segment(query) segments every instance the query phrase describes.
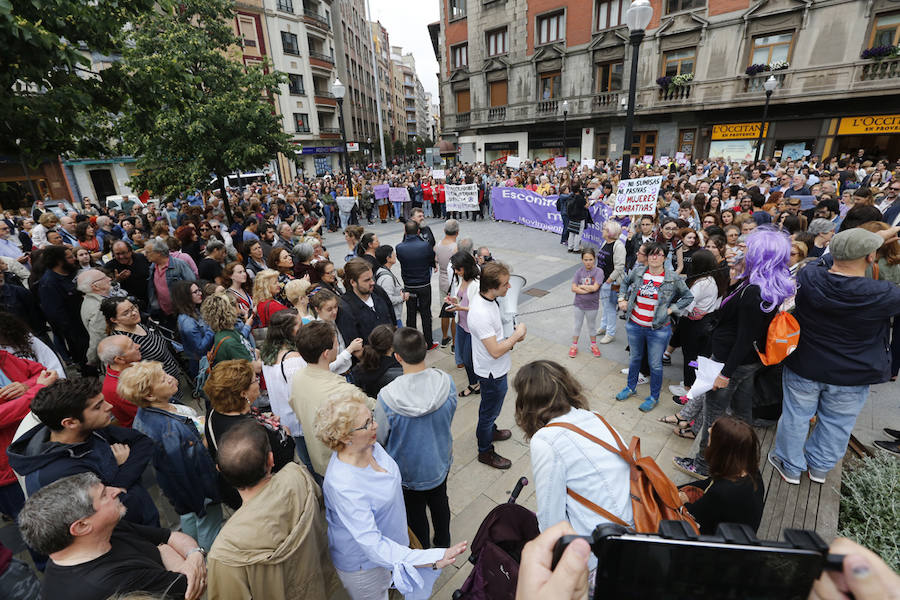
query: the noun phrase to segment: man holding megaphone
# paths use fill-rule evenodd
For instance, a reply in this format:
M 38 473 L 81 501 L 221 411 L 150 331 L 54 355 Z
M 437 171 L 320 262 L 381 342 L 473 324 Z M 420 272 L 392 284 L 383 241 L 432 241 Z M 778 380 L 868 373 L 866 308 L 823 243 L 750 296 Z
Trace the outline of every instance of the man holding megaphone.
M 496 428 L 495 421 L 500 412 L 507 390 L 507 376 L 511 366 L 510 352 L 517 342 L 524 340 L 526 333 L 526 325 L 519 323 L 508 337 L 504 335 L 500 306 L 497 298 L 505 296 L 510 287 L 510 271 L 503 263 L 489 262 L 482 266 L 480 277 L 480 292 L 472 300 L 469 308 L 468 323 L 472 339 L 472 353 L 474 370 L 479 379 L 481 391 L 481 399 L 476 435 L 480 462 L 499 469 L 511 468 L 511 461 L 494 452 L 493 442 L 506 440 L 511 437 L 511 430 Z

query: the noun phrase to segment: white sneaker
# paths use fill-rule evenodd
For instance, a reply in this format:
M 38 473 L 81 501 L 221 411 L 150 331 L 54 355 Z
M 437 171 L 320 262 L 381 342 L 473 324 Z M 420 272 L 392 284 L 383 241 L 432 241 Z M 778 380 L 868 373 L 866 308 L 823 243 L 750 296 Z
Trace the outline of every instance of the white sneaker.
M 606 334 L 606 330 L 605 328 L 601 328 L 597 330 L 596 335 L 598 336 L 602 336 Z
M 638 385 L 641 385 L 649 383 L 649 379 L 641 374 L 639 372 L 638 381 Z
M 686 395 L 687 391 L 683 385 L 670 385 L 668 388 L 671 393 L 675 396 L 680 397 Z
M 612 342 L 615 340 L 615 336 L 605 335 L 599 340 L 600 345 L 601 344 L 607 344 Z
M 629 368 L 627 367 L 620 370 L 621 373 L 627 375 L 629 371 Z

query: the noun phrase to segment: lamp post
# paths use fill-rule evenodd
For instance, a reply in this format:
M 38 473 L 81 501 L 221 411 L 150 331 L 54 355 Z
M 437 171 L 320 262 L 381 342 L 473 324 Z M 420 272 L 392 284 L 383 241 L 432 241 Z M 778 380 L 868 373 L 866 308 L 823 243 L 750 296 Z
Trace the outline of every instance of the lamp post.
M 563 156 L 567 158 L 567 116 L 569 109 L 569 104 L 567 100 L 563 100 L 562 107 L 564 117 L 563 140 Z
M 338 108 L 338 116 L 340 132 L 342 140 L 342 152 L 347 183 L 347 194 L 353 196 L 352 178 L 349 163 L 349 158 L 347 150 L 347 143 L 343 115 L 343 101 L 346 91 L 346 86 L 336 77 L 331 87 L 331 91 L 337 100 Z
M 372 156 L 371 137 L 367 137 L 367 144 L 369 156 L 369 162 L 372 163 L 373 161 Z
M 755 153 L 754 165 L 759 161 L 764 141 L 768 108 L 771 97 L 778 84 L 777 80 L 772 74 L 763 84 L 766 98 L 764 106 L 762 121 L 760 125 L 760 131 Z
M 653 10 L 648 0 L 635 0 L 626 12 L 625 20 L 630 32 L 629 42 L 632 47 L 632 52 L 626 122 L 620 179 L 629 179 L 630 173 L 631 151 L 633 140 L 634 111 L 636 98 L 637 76 L 639 53 L 639 48 L 645 35 L 645 30 L 653 17 Z

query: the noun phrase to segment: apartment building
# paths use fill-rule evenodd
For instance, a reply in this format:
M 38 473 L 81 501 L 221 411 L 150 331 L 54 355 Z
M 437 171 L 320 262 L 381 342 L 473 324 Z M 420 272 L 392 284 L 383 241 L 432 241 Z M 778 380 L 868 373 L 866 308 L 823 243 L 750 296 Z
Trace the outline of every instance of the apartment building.
M 395 110 L 392 79 L 393 75 L 390 51 L 389 33 L 379 21 L 369 23 L 372 36 L 372 41 L 376 57 L 378 72 L 378 87 L 380 96 L 382 131 L 389 139 L 393 140 L 391 126 L 394 121 L 394 114 Z M 372 135 L 372 139 L 377 140 L 377 135 Z M 374 146 L 381 146 L 375 140 Z
M 347 87 L 344 103 L 344 113 L 347 141 L 364 142 L 370 137 L 377 140 L 378 132 L 374 71 L 370 42 L 370 29 L 366 14 L 365 0 L 340 0 L 335 2 L 336 14 L 335 25 L 341 33 L 336 36 L 336 46 L 337 64 L 341 80 Z M 360 144 L 361 151 L 365 144 Z
M 765 79 L 775 77 L 777 84 L 771 99 L 763 156 L 842 155 L 864 148 L 868 157 L 897 159 L 900 155 L 900 86 L 900 6 L 894 0 L 651 0 L 653 17 L 640 50 L 636 95 L 636 116 L 631 146 L 632 156 L 724 156 L 738 160 L 753 154 L 761 126 Z M 509 154 L 540 158 L 622 157 L 624 122 L 631 57 L 624 17 L 631 0 L 442 0 L 437 49 L 439 53 L 442 137 L 457 142 L 461 161 L 492 161 Z

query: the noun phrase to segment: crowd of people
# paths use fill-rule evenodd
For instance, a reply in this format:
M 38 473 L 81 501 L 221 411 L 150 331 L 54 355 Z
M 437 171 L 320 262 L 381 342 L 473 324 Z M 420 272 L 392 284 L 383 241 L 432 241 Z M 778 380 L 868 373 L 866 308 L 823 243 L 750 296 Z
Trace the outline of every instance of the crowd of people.
M 513 436 L 496 425 L 512 377 L 516 423 L 530 442 L 540 528 L 546 532 L 562 520 L 584 535 L 602 521 L 633 523 L 628 464 L 606 449 L 620 434 L 591 411 L 584 389 L 556 356 L 529 363 L 511 374 L 511 354 L 528 333 L 523 323 L 509 328 L 498 304 L 510 287 L 510 268 L 460 232 L 463 219 L 491 218 L 491 189 L 515 186 L 558 199 L 562 246 L 581 257 L 572 279 L 574 327 L 567 357 L 576 358 L 585 327 L 592 356 L 621 337 L 630 354 L 624 387 L 614 398 L 623 403 L 650 384 L 638 411 L 653 412 L 662 397 L 663 368 L 681 348 L 684 380 L 669 390 L 677 408 L 661 418 L 679 437 L 700 438 L 697 455 L 674 458 L 674 466 L 697 480 L 681 489 L 681 500 L 706 534 L 725 521 L 759 528 L 764 495 L 755 425 L 778 422 L 769 461 L 787 483 L 798 484 L 803 473 L 820 485 L 842 456 L 870 385 L 896 379 L 900 365 L 900 168 L 859 158 L 813 158 L 727 164 L 723 159 L 633 167 L 630 177 L 663 176 L 656 212 L 599 222 L 603 242 L 595 246 L 585 234 L 596 204 L 614 205 L 619 178 L 615 162 L 598 161 L 591 167 L 526 161 L 518 170 L 498 162 L 448 167 L 439 181 L 423 166 L 357 172 L 351 180 L 326 176 L 285 184 L 265 183 L 108 210 L 85 198 L 74 213 L 57 214 L 38 199 L 32 210 L 6 211 L 0 223 L 0 426 L 5 452 L 0 460 L 0 513 L 15 519 L 43 577 L 44 598 L 98 599 L 137 590 L 171 598 L 326 598 L 342 589 L 355 599 L 384 599 L 393 587 L 409 598 L 428 597 L 441 570 L 467 549 L 467 542 L 451 538 L 447 482 L 453 457 L 451 425 L 459 401 L 478 394 L 477 461 L 493 469 L 511 468 L 495 445 Z M 762 364 L 771 322 L 782 310 L 792 313 L 801 328 L 796 349 L 777 367 Z M 33 574 L 0 545 L 0 589 L 11 598 L 34 598 Z M 445 183 L 475 183 L 479 209 L 460 213 L 446 212 Z M 163 495 L 179 517 L 178 532 L 164 529 L 144 476 L 150 462 Z M 466 380 L 458 389 L 449 373 L 425 365 L 428 352 L 449 346 Z M 364 225 L 391 220 L 402 222 L 403 240 L 392 248 Z M 376 198 L 375 187 L 408 187 L 409 203 Z M 697 360 L 720 365 L 712 381 L 698 380 Z M 900 431 L 885 429 L 895 439 L 874 442 L 886 451 L 900 453 Z M 759 396 L 760 380 L 776 381 L 777 398 Z M 340 196 L 355 196 L 353 208 L 336 204 Z M 439 340 L 431 307 L 438 298 Z

